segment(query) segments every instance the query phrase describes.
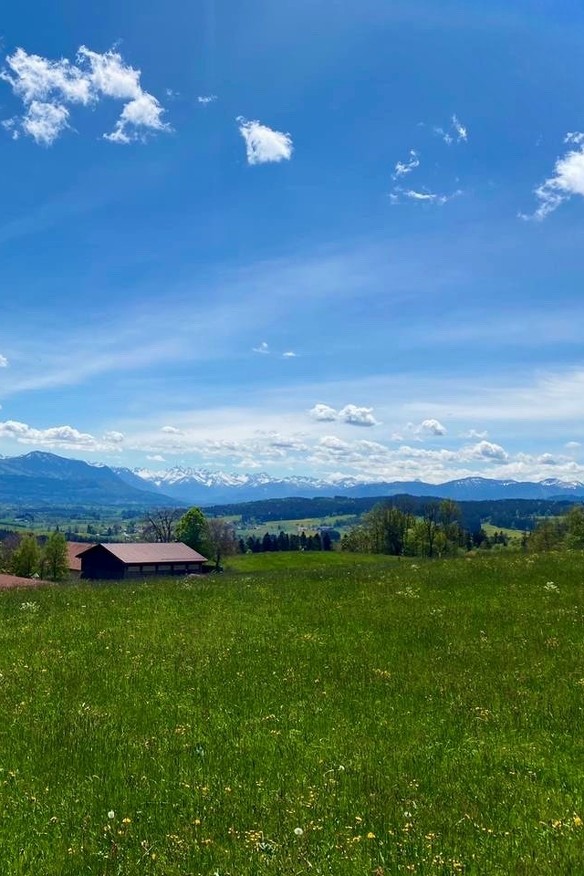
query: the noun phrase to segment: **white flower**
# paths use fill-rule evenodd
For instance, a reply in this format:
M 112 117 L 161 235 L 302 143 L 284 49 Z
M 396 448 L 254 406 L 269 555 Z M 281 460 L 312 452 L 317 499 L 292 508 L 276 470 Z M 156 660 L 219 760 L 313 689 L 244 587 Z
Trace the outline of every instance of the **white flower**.
M 294 834 L 297 836 L 302 836 L 304 831 L 303 830 L 301 827 L 296 827 L 294 830 Z
M 553 581 L 549 581 L 544 585 L 544 589 L 548 592 L 559 592 L 559 588 Z
M 109 810 L 107 814 L 108 819 L 112 820 L 113 819 L 115 818 L 115 813 L 113 810 Z

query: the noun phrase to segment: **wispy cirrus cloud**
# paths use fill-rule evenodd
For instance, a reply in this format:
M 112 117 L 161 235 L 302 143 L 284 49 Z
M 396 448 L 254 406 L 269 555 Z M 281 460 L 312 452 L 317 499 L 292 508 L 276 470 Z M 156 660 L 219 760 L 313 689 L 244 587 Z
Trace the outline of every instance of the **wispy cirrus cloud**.
M 434 133 L 442 139 L 445 144 L 450 145 L 456 142 L 468 142 L 468 130 L 466 126 L 461 123 L 456 114 L 452 114 L 449 125 L 446 129 L 440 126 L 435 126 L 433 129 Z
M 462 194 L 462 190 L 458 189 L 448 194 L 441 194 L 425 189 L 421 190 L 409 189 L 403 189 L 396 186 L 390 195 L 390 199 L 393 204 L 403 203 L 403 199 L 414 202 L 433 204 L 438 206 L 442 206 Z
M 6 58 L 6 66 L 0 73 L 0 78 L 11 86 L 14 94 L 22 100 L 25 110 L 23 115 L 6 120 L 3 124 L 16 140 L 22 134 L 32 137 L 38 144 L 49 146 L 70 126 L 70 106 L 95 106 L 103 97 L 123 101 L 124 106 L 112 132 L 103 134 L 104 139 L 122 144 L 144 139 L 148 133 L 169 131 L 170 127 L 162 118 L 164 110 L 156 98 L 141 87 L 141 71 L 125 63 L 120 53 L 114 50 L 99 54 L 81 45 L 73 63 L 65 57 L 55 61 L 28 52 L 20 48 Z
M 239 124 L 239 131 L 245 142 L 247 159 L 249 165 L 279 162 L 291 159 L 293 150 L 292 138 L 290 134 L 274 130 L 256 120 L 250 121 L 241 116 L 236 119 Z
M 199 95 L 197 98 L 197 103 L 203 106 L 207 106 L 217 101 L 218 100 L 218 96 L 214 94 L 208 95 Z
M 404 162 L 398 161 L 395 165 L 392 179 L 396 180 L 410 173 L 420 166 L 420 161 L 418 153 L 413 148 L 410 151 L 408 160 Z
M 264 355 L 270 354 L 270 350 L 269 345 L 266 341 L 262 341 L 257 347 L 252 347 L 252 352 Z
M 406 176 L 419 168 L 421 163 L 417 149 L 410 149 L 409 156 L 406 161 L 399 161 L 395 164 L 392 178 L 394 185 L 389 195 L 391 203 L 396 205 L 408 202 L 430 204 L 438 206 L 442 206 L 462 194 L 461 188 L 448 193 L 439 193 L 425 186 L 417 188 L 403 188 L 399 183 Z M 468 138 L 468 129 L 462 124 L 457 116 L 453 114 L 448 130 L 441 127 L 433 127 L 433 132 L 437 135 L 448 145 L 457 142 L 466 142 Z

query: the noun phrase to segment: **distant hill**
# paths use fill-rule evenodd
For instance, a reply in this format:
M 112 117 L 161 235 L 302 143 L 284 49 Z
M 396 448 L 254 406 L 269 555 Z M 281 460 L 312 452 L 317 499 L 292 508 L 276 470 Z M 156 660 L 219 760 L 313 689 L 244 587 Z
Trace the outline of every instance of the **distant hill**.
M 265 473 L 255 474 L 215 472 L 204 469 L 175 467 L 165 471 L 153 471 L 141 469 L 114 468 L 115 473 L 130 486 L 138 488 L 141 483 L 183 503 L 206 506 L 210 505 L 283 498 L 294 496 L 307 498 L 335 496 L 370 497 L 406 494 L 413 496 L 434 496 L 462 501 L 514 499 L 584 498 L 584 483 L 550 479 L 539 482 L 522 482 L 474 477 L 455 480 L 440 484 L 431 484 L 420 481 L 401 481 L 361 483 L 350 477 L 335 481 L 306 477 L 275 478 Z
M 177 467 L 162 472 L 106 466 L 65 458 L 48 452 L 32 452 L 21 456 L 0 458 L 0 504 L 28 505 L 32 504 L 116 506 L 124 505 L 149 507 L 156 506 L 223 505 L 269 499 L 346 497 L 351 498 L 372 498 L 407 494 L 414 497 L 452 498 L 457 501 L 477 501 L 511 499 L 549 500 L 554 499 L 584 500 L 584 483 L 549 480 L 538 482 L 521 482 L 473 477 L 436 484 L 413 481 L 359 483 L 353 478 L 330 480 L 305 477 L 275 478 L 267 474 L 235 474 Z
M 115 506 L 119 505 L 152 506 L 161 504 L 161 493 L 149 490 L 146 482 L 142 481 L 142 489 L 128 485 L 107 466 L 89 464 L 82 461 L 65 458 L 47 452 L 32 452 L 22 456 L 0 458 L 0 504 L 11 504 L 23 506 L 34 504 Z M 180 504 L 171 498 L 165 498 L 165 504 Z

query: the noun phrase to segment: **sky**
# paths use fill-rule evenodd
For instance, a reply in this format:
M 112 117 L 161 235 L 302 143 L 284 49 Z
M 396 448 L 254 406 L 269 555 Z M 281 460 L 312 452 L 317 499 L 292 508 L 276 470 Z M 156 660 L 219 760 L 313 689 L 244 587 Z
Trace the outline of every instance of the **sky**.
M 522 480 L 584 480 L 584 95 L 580 62 L 584 49 L 584 7 L 570 0 L 473 0 L 335 0 L 279 4 L 263 0 L 163 0 L 87 3 L 39 0 L 4 9 L 0 32 L 0 455 L 13 456 L 39 449 L 96 462 L 157 470 L 178 466 L 329 479 L 444 481 L 473 475 Z

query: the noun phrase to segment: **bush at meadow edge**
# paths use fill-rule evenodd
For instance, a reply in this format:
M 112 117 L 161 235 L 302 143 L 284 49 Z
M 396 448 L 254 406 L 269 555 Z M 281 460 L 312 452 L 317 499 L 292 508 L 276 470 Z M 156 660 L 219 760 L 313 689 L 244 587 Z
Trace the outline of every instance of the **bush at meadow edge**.
M 142 874 L 226 876 L 313 874 L 578 874 L 584 861 L 582 708 L 584 692 L 582 641 L 584 563 L 580 554 L 503 555 L 430 562 L 336 554 L 240 557 L 232 564 L 234 572 L 198 580 L 69 586 L 0 593 L 0 773 L 2 874 Z

